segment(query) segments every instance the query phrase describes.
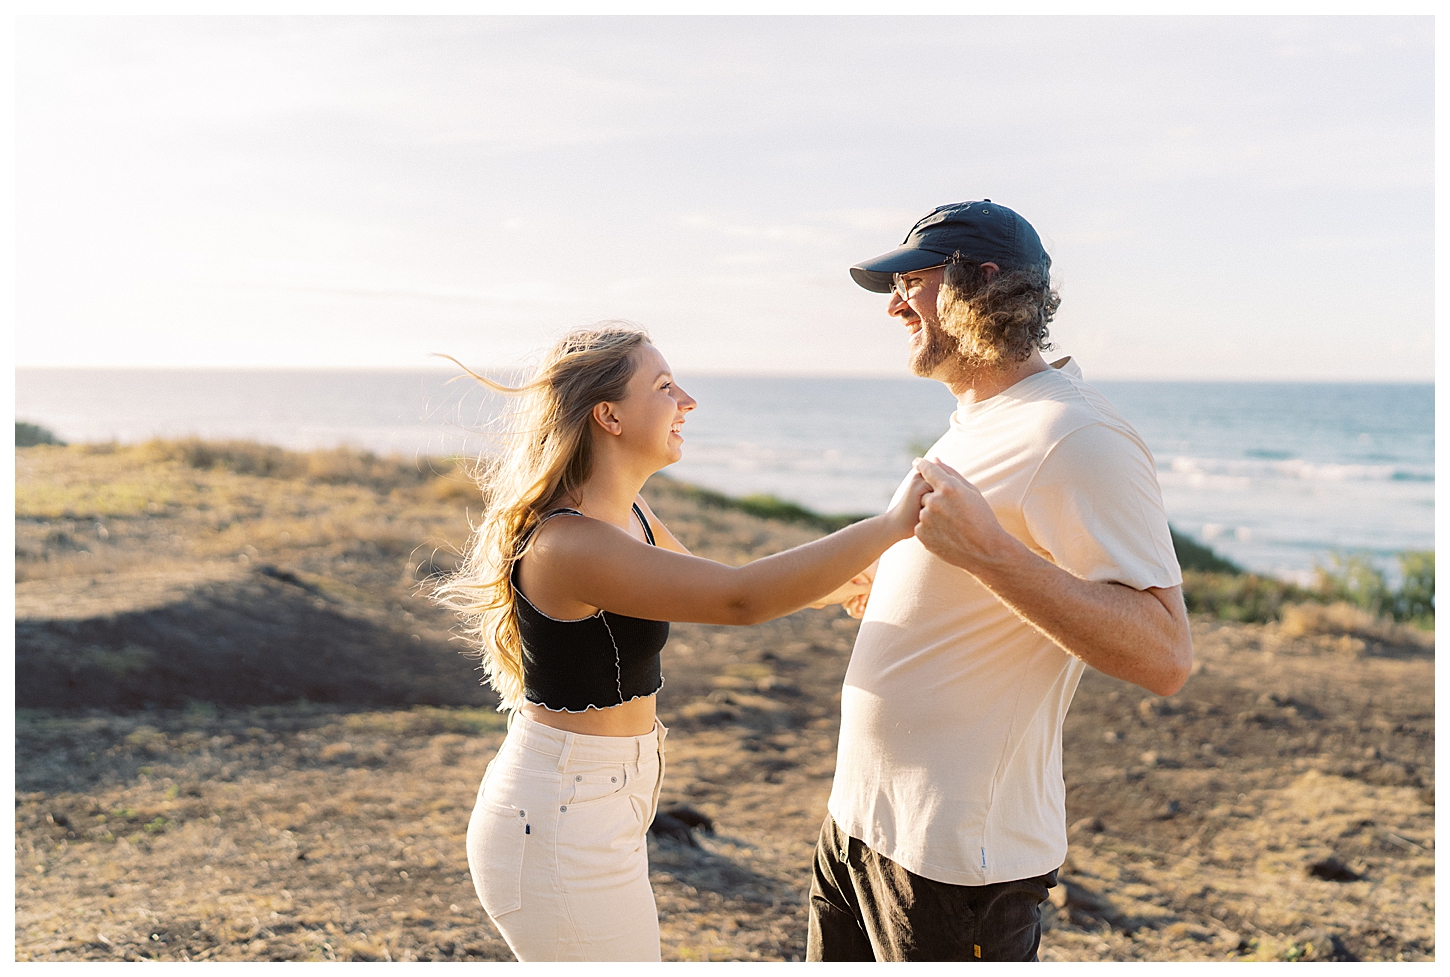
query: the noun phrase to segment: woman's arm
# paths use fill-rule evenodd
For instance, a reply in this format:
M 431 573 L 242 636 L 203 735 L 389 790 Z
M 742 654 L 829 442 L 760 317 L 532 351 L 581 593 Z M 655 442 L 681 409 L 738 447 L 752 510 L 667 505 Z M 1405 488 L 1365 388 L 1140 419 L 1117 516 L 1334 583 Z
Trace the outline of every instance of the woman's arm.
M 890 545 L 912 534 L 926 484 L 918 479 L 893 509 L 808 544 L 764 558 L 738 568 L 641 543 L 618 528 L 598 520 L 576 517 L 551 520 L 539 531 L 530 554 L 525 583 L 532 601 L 539 597 L 651 620 L 746 625 L 785 615 L 827 595 L 867 567 Z
M 878 559 L 846 583 L 825 597 L 812 603 L 811 607 L 821 609 L 834 604 L 846 605 L 858 597 L 869 595 L 879 563 Z

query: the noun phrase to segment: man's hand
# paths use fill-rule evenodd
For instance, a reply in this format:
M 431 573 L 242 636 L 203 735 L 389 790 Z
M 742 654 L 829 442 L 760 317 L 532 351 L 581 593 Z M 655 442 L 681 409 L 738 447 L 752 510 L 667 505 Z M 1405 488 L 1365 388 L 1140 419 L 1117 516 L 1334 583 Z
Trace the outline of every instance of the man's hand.
M 1177 692 L 1187 679 L 1192 660 L 1191 635 L 1180 587 L 1135 589 L 1119 583 L 1085 581 L 1036 555 L 1001 526 L 982 494 L 949 465 L 918 459 L 914 465 L 933 490 L 925 496 L 914 535 L 935 556 L 968 572 L 1023 619 L 1071 653 L 1104 673 L 1133 683 L 1163 696 Z
M 946 562 L 970 571 L 979 566 L 999 561 L 1020 545 L 1000 524 L 981 492 L 945 462 L 916 459 L 914 467 L 932 488 L 924 497 L 915 535 L 925 548 Z

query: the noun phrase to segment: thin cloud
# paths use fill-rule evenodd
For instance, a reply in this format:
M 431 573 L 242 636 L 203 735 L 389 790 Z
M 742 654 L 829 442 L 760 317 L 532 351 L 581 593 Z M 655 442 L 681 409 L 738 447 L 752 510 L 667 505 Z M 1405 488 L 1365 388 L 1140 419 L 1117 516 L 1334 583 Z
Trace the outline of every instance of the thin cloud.
M 1243 17 L 587 18 L 555 17 L 22 18 L 16 30 L 17 356 L 22 363 L 164 355 L 169 362 L 394 363 L 408 359 L 419 329 L 457 349 L 485 334 L 495 346 L 615 314 L 669 334 L 671 360 L 732 368 L 888 370 L 903 374 L 900 338 L 876 298 L 852 285 L 846 267 L 897 245 L 914 221 L 939 203 L 988 196 L 1024 213 L 1042 234 L 1066 289 L 1053 339 L 1065 353 L 1093 336 L 1087 367 L 1120 375 L 1238 375 L 1254 355 L 1228 341 L 1252 315 L 1252 340 L 1276 351 L 1314 347 L 1314 358 L 1275 355 L 1253 368 L 1301 376 L 1427 374 L 1427 360 L 1390 355 L 1433 320 L 1434 19 L 1427 17 Z M 1339 249 L 1373 259 L 1373 278 L 1346 276 L 1324 258 Z M 1349 341 L 1364 322 L 1376 322 L 1376 344 Z

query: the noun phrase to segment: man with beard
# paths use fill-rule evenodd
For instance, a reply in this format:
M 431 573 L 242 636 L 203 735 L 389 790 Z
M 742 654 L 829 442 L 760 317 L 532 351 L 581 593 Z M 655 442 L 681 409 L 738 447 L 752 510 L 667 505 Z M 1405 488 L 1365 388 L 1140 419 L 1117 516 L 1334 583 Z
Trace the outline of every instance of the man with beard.
M 1070 357 L 1047 363 L 1047 326 L 1060 302 L 1049 278 L 1050 260 L 1031 224 L 1010 209 L 985 200 L 941 206 L 915 224 L 900 248 L 849 269 L 858 285 L 891 295 L 887 311 L 908 329 L 912 372 L 946 383 L 959 400 L 948 431 L 915 466 L 931 485 L 915 535 L 885 552 L 871 580 L 834 594 L 863 619 L 844 683 L 836 775 L 814 862 L 807 959 L 811 960 L 1035 960 L 1040 938 L 1040 907 L 1067 852 L 1061 756 L 1061 722 L 1087 665 L 1165 696 L 1176 692 L 1188 677 L 1192 652 L 1181 581 L 1150 453 L 1131 427 L 1083 378 Z

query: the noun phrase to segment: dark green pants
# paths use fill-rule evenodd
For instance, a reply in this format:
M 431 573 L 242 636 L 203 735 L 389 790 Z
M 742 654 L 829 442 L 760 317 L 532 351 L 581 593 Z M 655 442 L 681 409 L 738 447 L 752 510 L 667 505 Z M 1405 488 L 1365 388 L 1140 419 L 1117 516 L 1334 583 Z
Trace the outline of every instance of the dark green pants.
M 1056 870 L 1040 877 L 980 886 L 951 885 L 917 876 L 842 832 L 828 814 L 822 829 L 815 855 L 810 899 L 807 960 L 819 962 L 857 961 L 1036 961 L 1041 933 L 1040 905 L 1057 881 Z

